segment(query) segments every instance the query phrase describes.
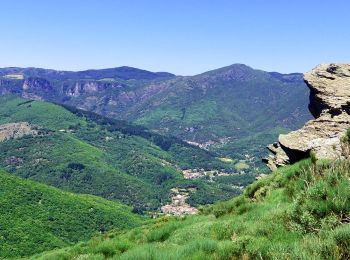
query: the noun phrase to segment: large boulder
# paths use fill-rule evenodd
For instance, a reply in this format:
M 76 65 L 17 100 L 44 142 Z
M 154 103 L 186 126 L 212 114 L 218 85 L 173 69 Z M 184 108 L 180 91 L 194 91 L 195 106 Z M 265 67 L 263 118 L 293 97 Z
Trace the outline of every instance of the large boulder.
M 287 164 L 293 163 L 309 156 L 310 151 L 314 151 L 318 159 L 332 159 L 343 158 L 341 138 L 345 135 L 346 130 L 350 127 L 350 64 L 321 64 L 303 76 L 307 85 L 310 89 L 310 100 L 309 109 L 315 119 L 306 123 L 304 127 L 298 130 L 279 136 L 278 142 L 267 147 L 273 153 L 265 161 L 270 169 L 274 170 L 278 167 Z

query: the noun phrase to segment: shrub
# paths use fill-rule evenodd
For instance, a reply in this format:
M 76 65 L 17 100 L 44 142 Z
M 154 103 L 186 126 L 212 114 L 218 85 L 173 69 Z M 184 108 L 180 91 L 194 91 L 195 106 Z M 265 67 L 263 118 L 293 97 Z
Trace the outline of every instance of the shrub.
M 341 226 L 336 229 L 335 229 L 333 237 L 334 237 L 335 242 L 339 248 L 341 259 L 350 259 L 350 224 L 346 224 Z
M 346 136 L 348 139 L 349 142 L 350 138 L 350 127 L 348 130 L 347 128 Z
M 317 162 L 318 158 L 317 160 L 316 153 L 314 151 L 310 151 L 310 156 L 312 164 L 313 165 L 315 166 Z
M 350 127 L 346 132 L 345 136 L 341 139 L 341 142 L 342 152 L 345 157 L 349 159 L 350 157 Z
M 127 251 L 133 247 L 134 245 L 133 243 L 128 240 L 122 239 L 123 240 L 118 240 L 115 245 L 116 249 L 122 253 L 126 252 Z
M 171 222 L 173 223 L 168 223 L 161 227 L 153 230 L 149 233 L 148 233 L 146 238 L 148 242 L 162 242 L 168 239 L 172 232 L 176 230 L 179 226 L 179 224 L 177 223 Z
M 233 229 L 233 223 L 229 222 L 216 222 L 211 228 L 211 235 L 213 239 L 222 240 L 227 240 L 231 238 L 234 232 Z
M 202 253 L 206 253 L 203 255 L 213 254 L 218 248 L 218 242 L 214 240 L 206 239 L 202 239 L 198 240 L 194 240 L 187 244 L 183 250 L 182 254 L 185 259 L 201 259 L 197 257 L 204 254 Z
M 93 253 L 98 254 L 103 254 L 106 258 L 114 256 L 117 252 L 117 247 L 116 249 L 115 241 L 113 240 L 106 240 L 96 246 L 96 247 L 93 251 Z
M 85 165 L 80 163 L 69 163 L 68 166 L 68 168 L 75 170 L 81 171 L 81 170 L 85 169 Z

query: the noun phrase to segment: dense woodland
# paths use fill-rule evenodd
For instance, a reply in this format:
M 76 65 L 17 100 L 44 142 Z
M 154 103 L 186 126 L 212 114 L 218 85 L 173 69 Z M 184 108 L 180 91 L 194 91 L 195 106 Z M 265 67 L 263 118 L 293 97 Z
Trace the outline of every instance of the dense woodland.
M 221 177 L 219 182 L 209 182 L 204 179 L 196 180 L 183 180 L 181 169 L 202 168 L 206 170 L 219 169 L 237 176 L 236 171 L 232 164 L 220 161 L 214 154 L 187 144 L 175 138 L 161 136 L 150 132 L 143 127 L 133 126 L 124 122 L 104 118 L 95 114 L 51 104 L 37 101 L 26 101 L 19 98 L 2 98 L 3 105 L 0 109 L 1 123 L 18 122 L 25 121 L 37 126 L 42 133 L 37 136 L 28 136 L 3 142 L 0 147 L 0 163 L 4 169 L 21 177 L 27 178 L 54 186 L 71 192 L 94 194 L 105 198 L 122 202 L 142 210 L 154 210 L 169 199 L 169 190 L 173 187 L 189 187 L 196 188 L 198 193 L 191 198 L 191 205 L 211 203 L 231 197 L 239 192 L 228 179 Z M 235 185 L 247 184 L 253 179 L 252 175 L 243 174 Z

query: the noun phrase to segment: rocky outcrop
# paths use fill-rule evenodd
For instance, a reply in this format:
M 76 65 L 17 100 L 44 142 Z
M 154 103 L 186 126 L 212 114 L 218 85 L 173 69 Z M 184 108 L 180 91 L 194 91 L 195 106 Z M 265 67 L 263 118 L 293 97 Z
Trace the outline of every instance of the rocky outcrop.
M 21 122 L 19 123 L 11 123 L 0 125 L 0 142 L 5 141 L 10 139 L 14 139 L 22 137 L 28 135 L 37 135 L 39 131 L 32 127 L 29 123 L 25 122 Z
M 307 122 L 303 128 L 284 135 L 279 136 L 278 142 L 267 147 L 273 153 L 265 161 L 270 169 L 274 170 L 278 167 L 287 164 L 293 163 L 309 156 L 310 151 L 314 151 L 317 158 L 322 159 L 330 159 L 343 158 L 341 139 L 345 134 L 346 130 L 350 127 L 350 64 L 321 64 L 303 76 L 307 85 L 310 89 L 310 99 L 309 110 L 316 119 Z
M 329 65 L 323 64 L 318 66 L 310 72 L 305 74 L 304 79 L 310 90 L 310 102 L 309 109 L 313 116 L 317 118 L 325 114 L 336 116 L 344 112 L 350 113 L 350 64 L 331 64 Z
M 41 78 L 29 78 L 25 80 L 24 79 L 23 85 L 22 87 L 24 92 L 29 92 L 29 91 L 33 92 L 34 91 L 47 92 L 51 92 L 54 90 L 51 84 L 48 80 Z
M 120 83 L 107 82 L 99 81 L 77 81 L 72 85 L 73 84 L 67 85 L 63 84 L 63 86 L 59 87 L 59 91 L 63 93 L 64 95 L 72 97 L 77 97 L 83 94 L 92 94 L 103 91 L 109 90 L 113 90 L 115 91 L 124 87 L 126 86 Z

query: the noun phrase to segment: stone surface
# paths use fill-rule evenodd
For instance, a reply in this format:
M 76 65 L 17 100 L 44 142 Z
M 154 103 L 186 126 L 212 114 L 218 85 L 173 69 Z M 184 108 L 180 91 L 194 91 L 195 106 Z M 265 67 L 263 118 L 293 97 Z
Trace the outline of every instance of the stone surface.
M 293 163 L 309 156 L 310 151 L 314 151 L 318 159 L 332 159 L 343 158 L 341 139 L 345 134 L 346 130 L 350 127 L 350 64 L 322 64 L 315 67 L 312 71 L 305 74 L 304 79 L 310 89 L 310 100 L 309 109 L 315 119 L 308 122 L 301 129 L 279 136 L 278 142 L 267 147 L 273 153 L 268 158 L 264 159 L 270 169 L 273 170 L 286 164 Z
M 22 137 L 26 135 L 37 135 L 38 131 L 32 127 L 29 123 L 25 122 L 21 122 L 17 123 L 11 123 L 0 125 L 0 142 L 8 140 Z
M 309 72 L 304 75 L 304 80 L 310 89 L 310 100 L 309 109 L 315 118 L 327 113 L 332 115 L 336 115 L 346 111 L 349 115 L 350 109 L 350 64 L 321 64 Z
M 267 147 L 272 154 L 267 158 L 263 159 L 263 160 L 272 171 L 276 170 L 278 166 L 279 167 L 287 164 L 290 162 L 288 156 L 278 143 L 273 143 L 275 144 L 271 144 Z

